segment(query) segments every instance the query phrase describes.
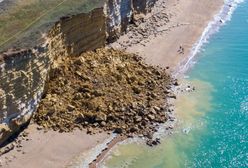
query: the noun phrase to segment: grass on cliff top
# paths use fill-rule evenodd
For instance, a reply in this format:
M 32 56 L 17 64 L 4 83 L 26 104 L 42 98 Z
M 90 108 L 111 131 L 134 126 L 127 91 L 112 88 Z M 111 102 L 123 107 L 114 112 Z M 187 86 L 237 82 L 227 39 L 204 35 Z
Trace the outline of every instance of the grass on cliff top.
M 21 47 L 30 47 L 30 45 L 38 41 L 42 37 L 42 33 L 46 32 L 52 24 L 52 23 L 56 21 L 61 17 L 69 14 L 73 14 L 77 13 L 86 12 L 90 10 L 95 7 L 102 6 L 102 0 L 17 0 L 14 4 L 10 5 L 5 11 L 5 12 L 0 14 L 0 51 L 7 48 L 12 46 L 15 44 L 18 48 Z M 22 43 L 26 45 L 22 46 Z

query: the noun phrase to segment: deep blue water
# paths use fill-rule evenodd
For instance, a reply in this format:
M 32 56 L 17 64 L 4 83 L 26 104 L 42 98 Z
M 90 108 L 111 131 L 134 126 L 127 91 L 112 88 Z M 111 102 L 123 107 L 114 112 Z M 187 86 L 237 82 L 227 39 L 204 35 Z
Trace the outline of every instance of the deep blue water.
M 193 167 L 220 168 L 225 167 L 236 168 L 243 168 L 248 167 L 248 1 L 241 3 L 234 13 L 231 21 L 226 23 L 226 25 L 220 28 L 219 32 L 214 35 L 204 47 L 204 51 L 197 55 L 194 65 L 187 74 L 190 78 L 186 80 L 196 85 L 197 91 L 184 99 L 183 107 L 179 111 L 184 114 L 185 122 L 182 127 L 191 126 L 192 128 L 189 134 L 183 134 L 180 130 L 173 135 L 165 139 L 161 145 L 153 149 L 140 145 L 134 144 L 121 145 L 113 151 L 110 159 L 107 159 L 105 166 L 113 168 L 123 167 L 142 168 L 156 168 Z

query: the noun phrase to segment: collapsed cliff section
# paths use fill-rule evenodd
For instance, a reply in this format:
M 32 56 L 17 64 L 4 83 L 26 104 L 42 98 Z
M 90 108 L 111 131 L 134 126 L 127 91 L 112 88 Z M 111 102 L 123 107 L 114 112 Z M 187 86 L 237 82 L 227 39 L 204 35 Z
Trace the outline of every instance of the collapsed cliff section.
M 1 54 L 0 55 L 0 133 L 0 145 L 13 134 L 18 132 L 21 127 L 30 121 L 32 115 L 36 110 L 43 95 L 46 84 L 52 74 L 54 68 L 60 64 L 64 64 L 61 60 L 69 55 L 77 55 L 82 52 L 96 49 L 105 45 L 106 38 L 105 23 L 106 18 L 102 8 L 97 8 L 88 13 L 84 13 L 63 17 L 58 21 L 54 25 L 48 33 L 44 43 L 44 45 L 29 49 L 11 49 Z
M 92 133 L 96 130 L 91 128 L 98 128 L 105 131 L 112 131 L 130 136 L 137 135 L 142 135 L 151 139 L 153 133 L 156 131 L 158 124 L 167 122 L 167 118 L 166 114 L 167 106 L 166 100 L 171 94 L 169 91 L 172 83 L 172 79 L 165 70 L 158 67 L 154 67 L 146 64 L 141 58 L 134 54 L 129 54 L 124 52 L 111 49 L 106 49 L 102 48 L 95 51 L 87 52 L 75 57 L 68 57 L 64 59 L 64 63 L 57 67 L 54 72 L 54 77 L 49 80 L 46 97 L 41 102 L 38 110 L 34 116 L 34 121 L 45 129 L 51 129 L 62 132 L 68 132 L 72 131 L 76 128 L 84 129 L 88 129 L 88 133 Z
M 29 122 L 34 112 L 35 112 L 44 93 L 47 82 L 51 76 L 54 76 L 54 69 L 64 64 L 64 59 L 71 56 L 76 56 L 83 52 L 93 50 L 100 47 L 103 47 L 109 39 L 115 39 L 125 32 L 127 26 L 132 20 L 134 13 L 147 12 L 156 0 L 135 0 L 131 1 L 121 0 L 108 0 L 104 8 L 97 8 L 89 12 L 62 17 L 59 21 L 55 23 L 47 34 L 42 44 L 30 49 L 20 49 L 9 50 L 0 55 L 0 123 L 0 145 L 13 134 L 19 131 L 22 126 Z M 35 42 L 32 46 L 36 44 Z

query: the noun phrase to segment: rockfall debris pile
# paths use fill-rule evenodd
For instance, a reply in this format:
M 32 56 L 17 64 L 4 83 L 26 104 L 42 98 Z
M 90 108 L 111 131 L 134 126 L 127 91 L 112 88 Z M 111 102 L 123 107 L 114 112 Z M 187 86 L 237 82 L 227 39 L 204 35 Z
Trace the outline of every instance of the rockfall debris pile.
M 128 26 L 126 34 L 128 38 L 123 40 L 121 38 L 117 43 L 122 47 L 120 48 L 126 49 L 126 48 L 136 44 L 139 44 L 144 46 L 149 40 L 149 38 L 158 36 L 162 34 L 164 32 L 169 30 L 168 26 L 167 28 L 166 26 L 170 20 L 171 15 L 167 13 L 166 8 L 166 2 L 162 1 L 158 1 L 160 2 L 157 2 L 151 13 L 146 16 L 141 14 L 139 15 L 134 15 L 133 22 L 133 23 Z
M 166 113 L 167 105 L 166 101 L 167 97 L 176 98 L 170 91 L 172 82 L 175 85 L 175 81 L 167 74 L 166 70 L 148 65 L 138 56 L 134 54 L 129 54 L 122 51 L 111 49 L 102 48 L 94 51 L 84 53 L 77 57 L 68 57 L 63 59 L 63 63 L 54 70 L 53 76 L 48 84 L 47 92 L 44 98 L 41 102 L 38 110 L 34 117 L 34 121 L 42 128 L 63 132 L 69 132 L 76 128 L 82 129 L 86 128 L 89 134 L 95 133 L 96 128 L 105 131 L 113 131 L 117 133 L 129 136 L 138 135 L 150 138 L 156 130 L 158 125 L 167 121 L 168 117 Z

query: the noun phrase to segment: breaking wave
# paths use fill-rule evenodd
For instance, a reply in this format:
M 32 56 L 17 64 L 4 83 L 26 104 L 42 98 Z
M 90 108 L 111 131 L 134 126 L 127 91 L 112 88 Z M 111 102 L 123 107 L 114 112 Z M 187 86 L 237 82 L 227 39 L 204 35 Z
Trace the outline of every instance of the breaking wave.
M 240 3 L 244 2 L 244 0 L 225 0 L 224 4 L 221 10 L 220 11 L 208 25 L 203 32 L 200 38 L 199 39 L 192 48 L 189 56 L 183 63 L 180 67 L 179 70 L 176 75 L 184 73 L 190 68 L 193 63 L 194 65 L 193 59 L 199 52 L 203 50 L 202 47 L 203 49 L 204 44 L 208 43 L 208 41 L 212 35 L 219 31 L 220 27 L 224 25 L 229 21 L 230 21 L 235 10 Z

